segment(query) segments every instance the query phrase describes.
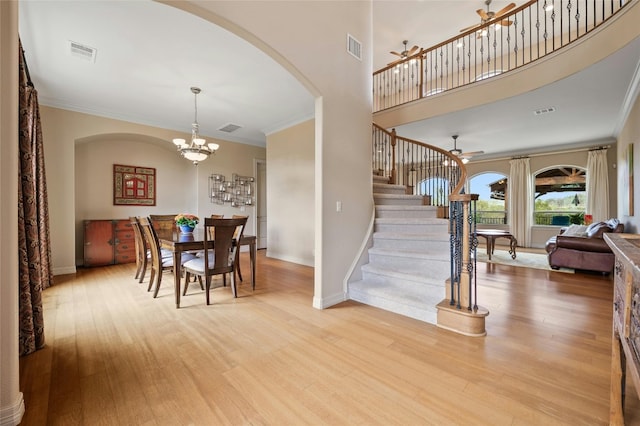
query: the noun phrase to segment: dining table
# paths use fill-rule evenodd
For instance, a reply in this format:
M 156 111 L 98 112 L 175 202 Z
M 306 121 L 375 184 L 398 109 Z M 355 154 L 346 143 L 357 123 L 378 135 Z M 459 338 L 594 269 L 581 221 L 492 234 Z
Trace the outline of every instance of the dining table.
M 170 250 L 173 254 L 173 263 L 174 287 L 176 308 L 180 308 L 181 288 L 180 282 L 182 273 L 181 266 L 181 258 L 183 252 L 190 252 L 204 250 L 204 228 L 197 228 L 193 231 L 186 234 L 177 230 L 157 230 L 157 234 L 161 249 Z M 251 281 L 252 289 L 255 289 L 256 271 L 256 236 L 243 234 L 239 242 L 239 246 L 249 246 L 251 273 Z M 235 271 L 242 281 L 242 277 L 239 270 L 239 265 L 236 261 Z M 209 240 L 209 249 L 213 248 L 215 241 Z

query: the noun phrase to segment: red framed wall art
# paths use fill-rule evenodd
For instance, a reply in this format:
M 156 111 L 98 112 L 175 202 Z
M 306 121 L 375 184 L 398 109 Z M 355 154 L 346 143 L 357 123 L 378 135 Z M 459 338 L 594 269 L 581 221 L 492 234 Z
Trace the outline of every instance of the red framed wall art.
M 143 206 L 156 206 L 156 169 L 154 168 L 114 164 L 113 172 L 114 188 L 114 205 Z

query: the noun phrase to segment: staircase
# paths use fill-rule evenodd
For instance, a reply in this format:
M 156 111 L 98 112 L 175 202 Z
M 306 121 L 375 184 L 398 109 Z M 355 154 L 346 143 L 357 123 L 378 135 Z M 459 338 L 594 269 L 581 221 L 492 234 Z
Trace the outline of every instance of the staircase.
M 438 207 L 423 205 L 423 195 L 405 195 L 406 186 L 400 185 L 391 185 L 387 177 L 373 176 L 373 191 L 376 213 L 373 234 L 373 245 L 369 250 L 369 263 L 362 266 L 362 280 L 349 284 L 349 297 L 353 300 L 433 324 L 437 322 L 436 305 L 445 298 L 445 281 L 450 277 L 450 246 L 447 219 L 440 219 L 436 217 Z

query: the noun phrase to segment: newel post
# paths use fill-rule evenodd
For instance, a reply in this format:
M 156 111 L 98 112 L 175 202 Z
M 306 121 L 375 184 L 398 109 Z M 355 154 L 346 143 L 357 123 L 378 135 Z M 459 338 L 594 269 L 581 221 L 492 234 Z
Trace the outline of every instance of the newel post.
M 391 164 L 392 170 L 391 168 L 390 184 L 397 184 L 397 179 L 396 156 L 396 131 L 394 127 L 391 132 L 391 144 L 392 160 Z
M 450 250 L 451 272 L 450 278 L 446 283 L 446 299 L 437 305 L 437 326 L 459 333 L 470 336 L 486 336 L 485 318 L 489 313 L 487 309 L 480 307 L 477 303 L 476 258 L 477 239 L 475 233 L 475 205 L 478 198 L 478 194 L 451 194 L 449 198 L 450 204 Z

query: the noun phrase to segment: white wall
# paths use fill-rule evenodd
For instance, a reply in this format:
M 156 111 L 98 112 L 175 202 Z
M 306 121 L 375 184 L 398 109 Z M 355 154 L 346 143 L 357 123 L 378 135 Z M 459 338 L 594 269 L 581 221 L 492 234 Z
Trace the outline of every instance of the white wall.
M 621 219 L 625 225 L 625 232 L 630 233 L 638 233 L 640 229 L 640 152 L 640 98 L 636 97 L 632 108 L 628 118 L 618 138 L 617 151 L 617 161 L 619 166 L 617 172 L 617 178 L 619 183 L 619 187 L 617 204 Z M 627 149 L 630 144 L 634 144 L 634 216 L 628 215 L 628 211 L 625 207 L 625 200 L 628 196 L 628 171 L 626 157 Z
M 189 162 L 180 157 L 175 150 L 160 145 L 152 138 L 141 135 L 116 135 L 108 134 L 86 139 L 77 143 L 75 151 L 75 200 L 76 236 L 76 264 L 81 266 L 83 257 L 83 221 L 103 219 L 126 219 L 131 216 L 147 216 L 151 214 L 160 214 L 197 213 L 196 192 L 197 169 Z M 113 164 L 156 168 L 156 206 L 122 206 L 113 204 Z
M 267 191 L 269 203 L 267 207 L 268 256 L 310 266 L 314 266 L 314 205 L 315 193 L 314 189 L 315 173 L 314 168 L 315 122 L 311 120 L 282 131 L 267 136 Z
M 83 262 L 83 221 L 89 219 L 125 219 L 133 215 L 193 213 L 202 218 L 213 213 L 229 216 L 236 214 L 250 215 L 245 233 L 254 234 L 253 207 L 242 210 L 228 206 L 212 205 L 208 196 L 208 176 L 213 173 L 223 174 L 231 179 L 231 173 L 252 176 L 254 159 L 263 159 L 267 156 L 264 148 L 226 141 L 214 140 L 221 146 L 217 153 L 197 166 L 179 156 L 171 142 L 172 137 L 189 137 L 173 131 L 49 107 L 41 107 L 48 185 L 53 266 L 55 274 L 75 272 L 75 265 Z M 113 206 L 113 164 L 122 164 L 156 168 L 157 183 L 156 206 Z

